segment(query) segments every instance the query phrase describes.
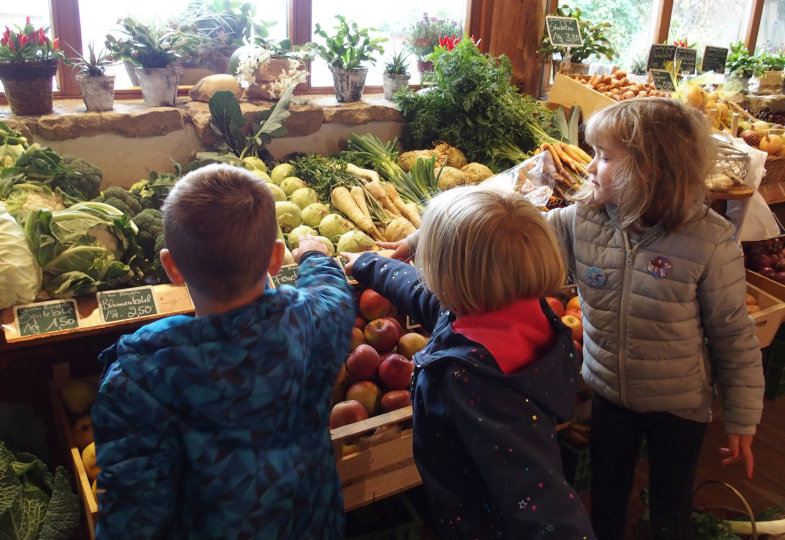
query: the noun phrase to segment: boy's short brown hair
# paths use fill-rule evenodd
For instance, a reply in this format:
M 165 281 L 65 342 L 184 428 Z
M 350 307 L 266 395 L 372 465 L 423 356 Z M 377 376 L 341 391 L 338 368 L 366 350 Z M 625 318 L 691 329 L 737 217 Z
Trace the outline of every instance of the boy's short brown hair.
M 444 307 L 460 315 L 498 310 L 524 298 L 540 298 L 553 293 L 565 283 L 566 271 L 557 238 L 538 209 L 517 192 L 505 192 L 478 186 L 466 186 L 447 190 L 431 200 L 422 218 L 416 257 L 417 266 L 422 269 L 425 282 Z
M 188 173 L 176 183 L 162 207 L 165 242 L 171 256 L 187 284 L 209 298 L 222 301 L 232 300 L 250 289 L 266 276 L 274 244 L 277 237 L 277 228 L 274 198 L 263 180 L 242 168 L 221 164 L 212 164 Z

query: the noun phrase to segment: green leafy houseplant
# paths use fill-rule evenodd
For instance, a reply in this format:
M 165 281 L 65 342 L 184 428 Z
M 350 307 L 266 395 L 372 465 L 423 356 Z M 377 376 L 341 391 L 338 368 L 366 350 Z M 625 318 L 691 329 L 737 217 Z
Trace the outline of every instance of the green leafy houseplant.
M 759 59 L 761 70 L 766 71 L 781 71 L 785 70 L 785 53 L 776 54 L 767 52 L 759 55 Z
M 582 11 L 578 8 L 571 8 L 564 4 L 557 9 L 554 15 L 564 17 L 569 17 L 577 19 L 583 41 L 583 46 L 570 48 L 570 61 L 574 63 L 581 63 L 593 56 L 606 58 L 611 61 L 616 52 L 607 36 L 608 32 L 611 27 L 611 23 L 594 23 L 582 18 Z M 546 29 L 543 37 L 542 46 L 537 52 L 541 55 L 547 57 L 558 53 L 561 59 L 565 58 L 567 51 L 566 47 L 552 45 Z
M 106 37 L 106 49 L 111 52 L 115 59 L 128 60 L 137 66 L 148 68 L 161 68 L 170 66 L 179 60 L 184 52 L 194 45 L 194 36 L 172 28 L 162 28 L 142 23 L 131 17 L 126 17 L 117 22 L 121 26 L 119 38 L 109 33 Z
M 472 39 L 466 38 L 454 43 L 451 49 L 439 46 L 431 57 L 435 68 L 429 77 L 433 84 L 427 92 L 417 93 L 410 91 L 396 94 L 394 100 L 399 107 L 406 123 L 402 141 L 405 150 L 431 148 L 433 141 L 443 141 L 462 150 L 468 160 L 485 164 L 495 171 L 501 171 L 519 162 L 516 157 L 537 147 L 543 127 L 555 131 L 553 114 L 532 96 L 521 95 L 511 83 L 511 61 L 504 55 L 495 57 L 482 53 Z
M 113 63 L 105 49 L 96 54 L 94 44 L 88 43 L 88 54 L 84 55 L 75 50 L 76 57 L 73 61 L 77 71 L 76 80 L 80 87 L 87 110 L 92 111 L 104 111 L 113 109 L 114 93 L 114 84 L 115 76 L 106 74 L 105 69 Z
M 389 61 L 385 63 L 384 73 L 402 75 L 407 74 L 409 65 L 408 60 L 408 54 L 403 50 L 399 51 L 394 51 L 393 55 Z
M 96 55 L 94 43 L 88 43 L 88 54 L 84 55 L 72 48 L 76 58 L 72 60 L 78 74 L 86 76 L 99 77 L 105 75 L 105 71 L 108 66 L 112 65 L 113 61 L 104 48 Z
M 343 15 L 335 15 L 339 22 L 334 28 L 335 32 L 331 35 L 316 22 L 314 33 L 322 38 L 325 42 L 315 45 L 316 54 L 327 62 L 331 68 L 350 69 L 359 68 L 364 61 L 375 65 L 377 57 L 385 52 L 382 43 L 388 39 L 381 37 L 371 37 L 370 32 L 375 31 L 374 27 L 364 28 L 359 28 L 356 22 L 349 22 Z
M 462 30 L 461 25 L 455 21 L 450 21 L 444 18 L 428 16 L 427 12 L 423 14 L 422 18 L 415 22 L 408 28 L 405 41 L 407 48 L 416 56 L 421 60 L 425 60 L 435 49 L 439 44 L 439 39 L 448 36 L 462 36 Z
M 750 54 L 744 43 L 740 42 L 730 44 L 728 57 L 727 55 L 725 70 L 730 76 L 742 79 L 747 79 L 752 76 L 762 74 L 760 59 Z

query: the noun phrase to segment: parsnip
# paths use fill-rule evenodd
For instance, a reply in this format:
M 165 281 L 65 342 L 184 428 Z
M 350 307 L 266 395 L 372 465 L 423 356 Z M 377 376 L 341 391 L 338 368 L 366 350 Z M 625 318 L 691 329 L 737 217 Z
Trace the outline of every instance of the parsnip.
M 331 193 L 331 204 L 337 209 L 342 212 L 362 230 L 370 235 L 373 239 L 381 239 L 381 236 L 370 217 L 364 213 L 346 187 L 341 186 L 333 189 Z

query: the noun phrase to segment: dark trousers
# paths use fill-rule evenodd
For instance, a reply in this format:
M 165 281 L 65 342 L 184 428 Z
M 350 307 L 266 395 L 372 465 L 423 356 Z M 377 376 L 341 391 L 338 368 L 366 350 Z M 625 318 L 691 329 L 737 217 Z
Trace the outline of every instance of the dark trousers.
M 692 538 L 692 525 L 691 521 L 693 485 L 702 442 L 707 424 L 686 420 L 667 413 L 659 412 L 638 413 L 616 405 L 595 394 L 592 404 L 591 433 L 591 519 L 594 530 L 599 540 L 624 540 L 627 512 L 641 440 L 645 437 L 648 451 L 650 515 L 655 539 L 676 539 L 683 540 Z

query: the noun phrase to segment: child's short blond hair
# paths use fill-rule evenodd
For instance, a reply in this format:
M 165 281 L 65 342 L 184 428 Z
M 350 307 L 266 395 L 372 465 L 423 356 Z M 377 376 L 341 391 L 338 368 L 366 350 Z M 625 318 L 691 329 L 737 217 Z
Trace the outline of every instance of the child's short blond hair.
M 171 256 L 188 286 L 194 288 L 206 297 L 221 301 L 233 300 L 249 290 L 265 278 L 277 234 L 276 214 L 273 196 L 263 180 L 242 168 L 221 164 L 212 164 L 188 173 L 176 183 L 162 207 L 165 242 Z
M 539 210 L 518 193 L 501 191 L 477 186 L 466 186 L 449 189 L 431 200 L 423 216 L 419 234 L 416 263 L 422 270 L 426 285 L 437 297 L 443 306 L 458 315 L 498 310 L 524 298 L 540 298 L 553 293 L 565 283 L 566 271 L 557 238 Z
M 695 208 L 705 200 L 705 180 L 714 165 L 716 149 L 706 118 L 701 112 L 677 100 L 666 98 L 636 98 L 622 101 L 598 112 L 589 119 L 585 127 L 585 139 L 590 144 L 615 144 L 627 149 L 627 155 L 618 164 L 614 180 L 618 220 L 623 228 L 633 224 L 646 214 L 662 221 L 666 232 L 677 231 L 696 216 Z M 576 199 L 591 200 L 591 191 L 587 191 Z

